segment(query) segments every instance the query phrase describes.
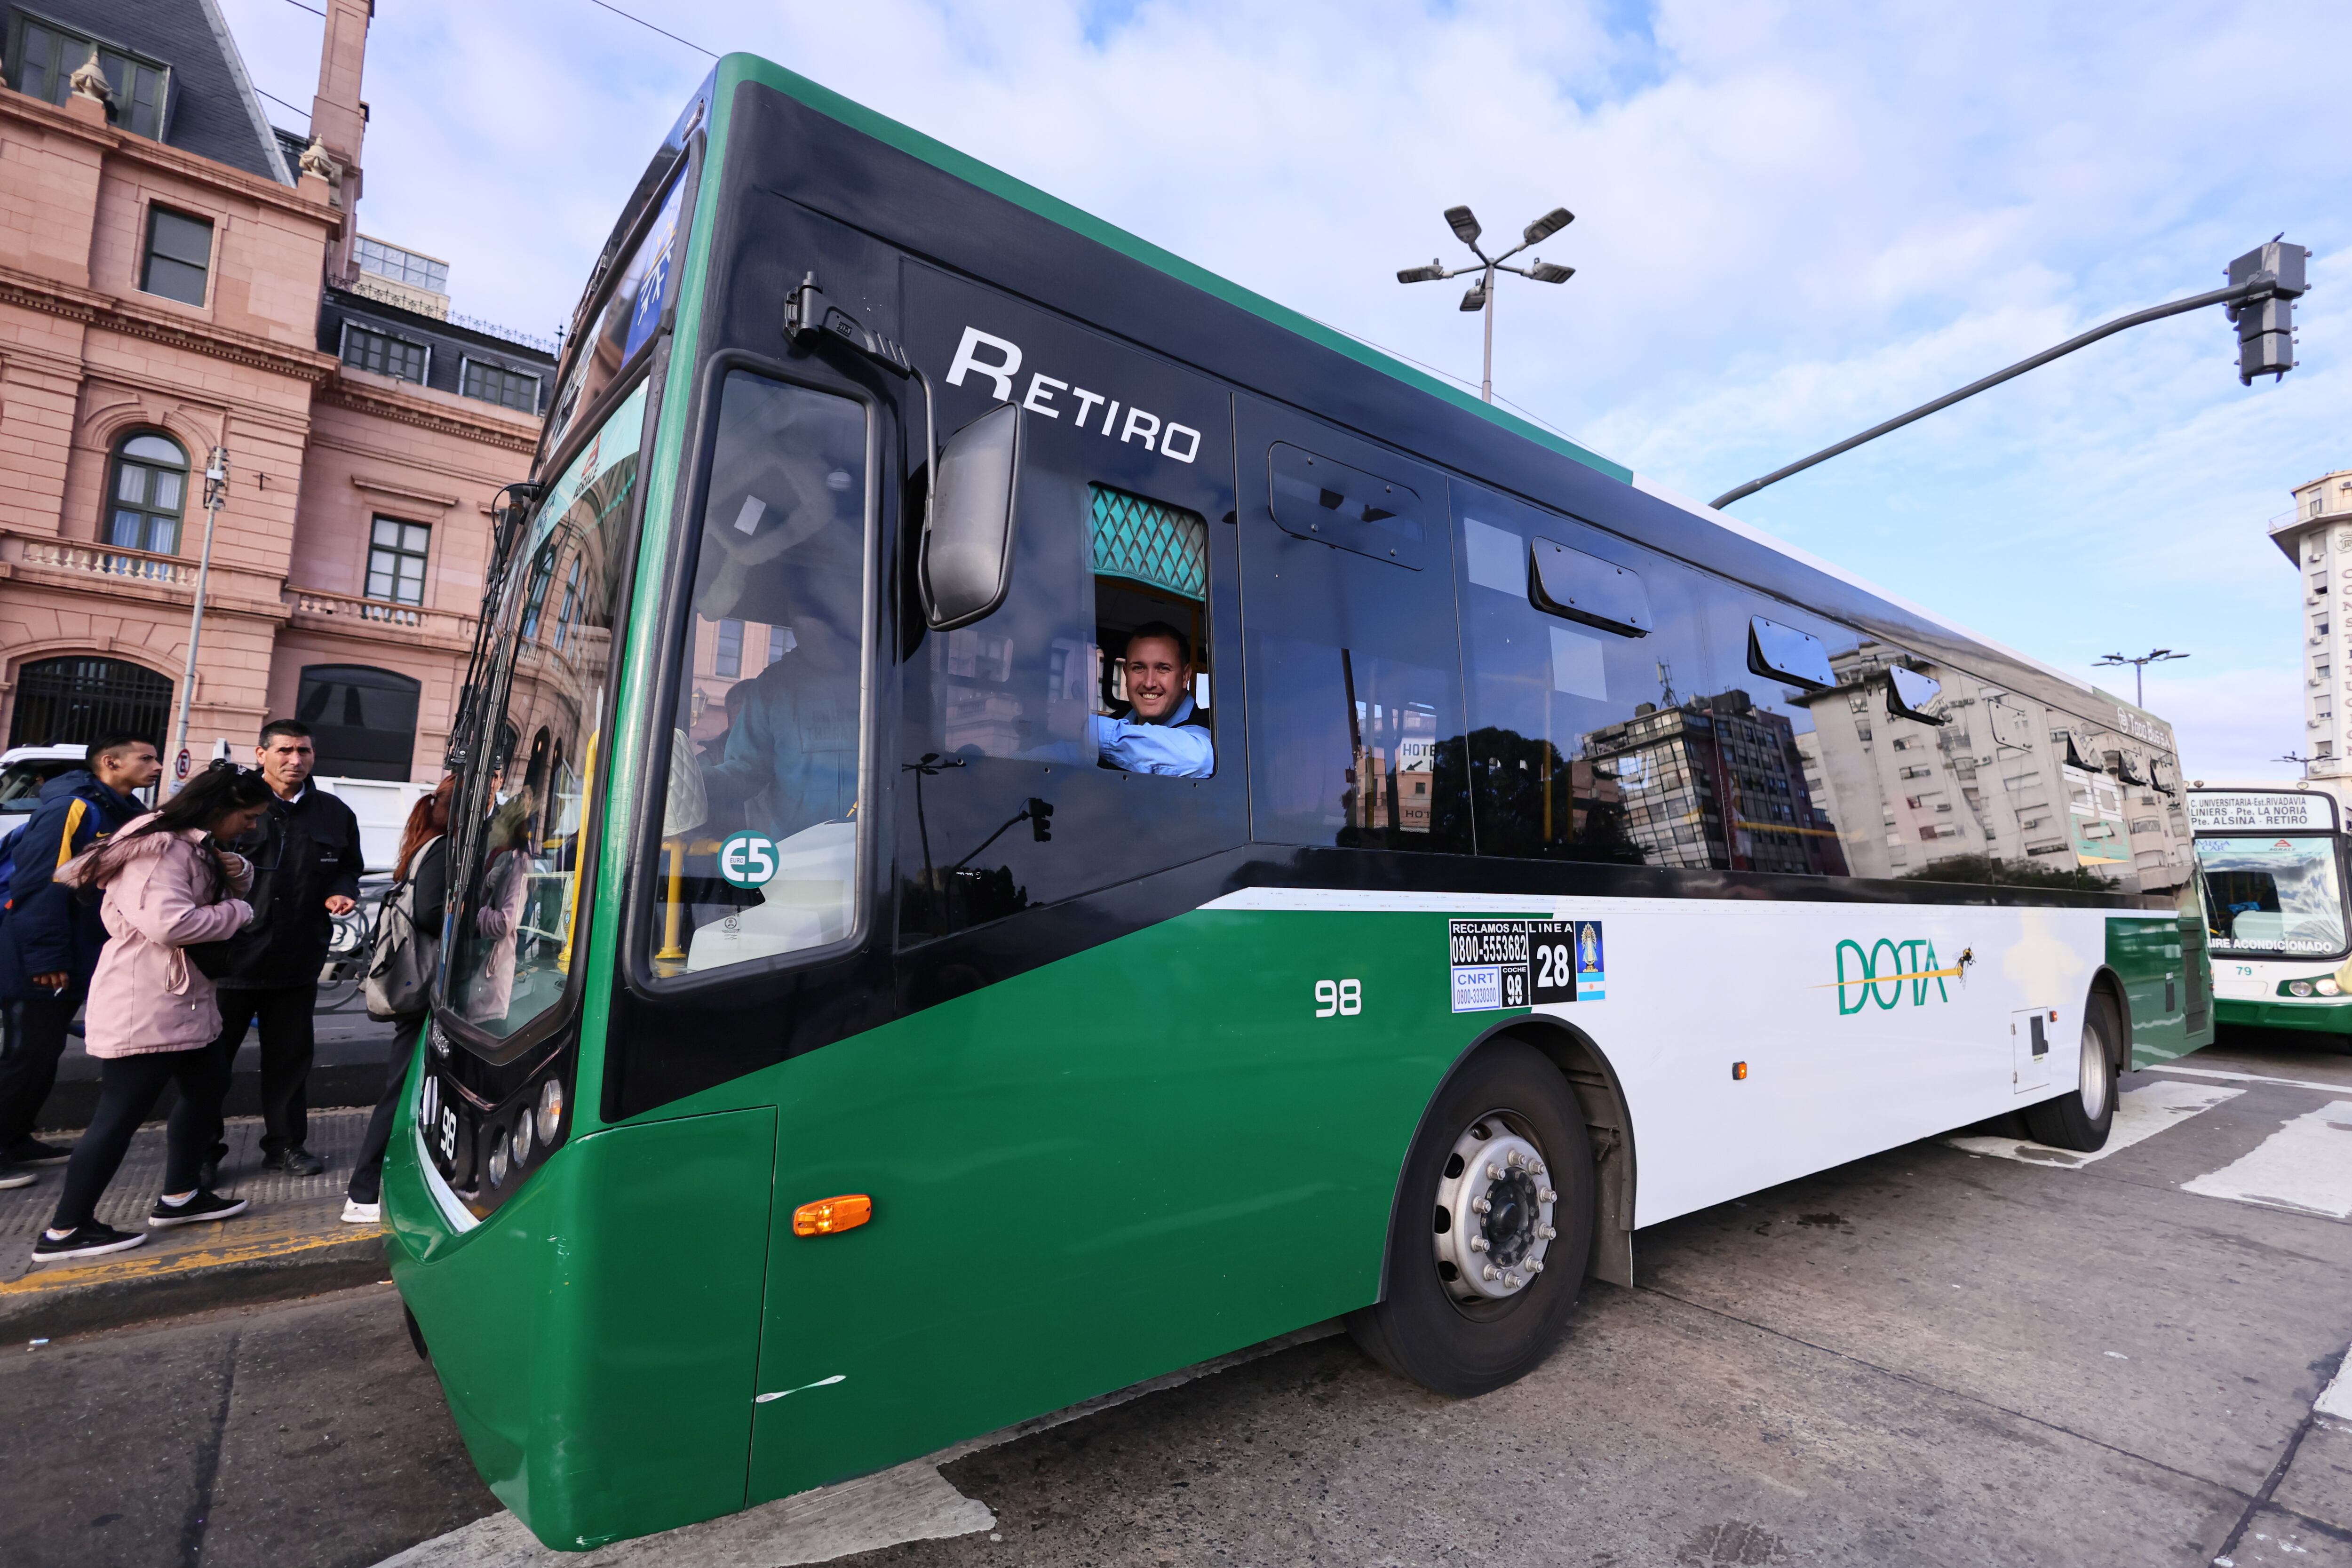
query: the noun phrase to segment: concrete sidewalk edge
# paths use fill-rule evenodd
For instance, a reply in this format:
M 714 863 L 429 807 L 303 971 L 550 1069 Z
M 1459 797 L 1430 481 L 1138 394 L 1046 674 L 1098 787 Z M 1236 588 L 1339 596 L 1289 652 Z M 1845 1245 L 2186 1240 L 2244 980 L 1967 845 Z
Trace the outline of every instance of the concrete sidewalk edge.
M 228 1306 L 276 1301 L 380 1281 L 386 1274 L 384 1238 L 379 1230 L 342 1236 L 283 1235 L 212 1249 L 145 1258 L 117 1255 L 88 1266 L 38 1270 L 0 1287 L 0 1342 L 12 1343 L 125 1326 Z

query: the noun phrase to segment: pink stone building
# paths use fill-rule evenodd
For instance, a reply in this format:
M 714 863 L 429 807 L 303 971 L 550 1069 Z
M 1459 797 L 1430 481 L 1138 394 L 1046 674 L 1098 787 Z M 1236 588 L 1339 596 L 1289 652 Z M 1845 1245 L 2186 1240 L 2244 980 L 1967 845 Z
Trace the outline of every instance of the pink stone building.
M 226 454 L 229 483 L 216 519 L 187 737 L 199 762 L 225 739 L 242 754 L 265 717 L 298 713 L 314 725 L 325 773 L 423 780 L 436 776 L 478 605 L 495 493 L 529 469 L 553 346 L 449 317 L 446 266 L 360 231 L 367 0 L 326 0 L 320 78 L 308 138 L 272 128 L 213 0 L 0 0 L 0 731 L 11 745 L 82 742 L 122 723 L 172 739 L 206 530 L 204 472 L 215 448 Z

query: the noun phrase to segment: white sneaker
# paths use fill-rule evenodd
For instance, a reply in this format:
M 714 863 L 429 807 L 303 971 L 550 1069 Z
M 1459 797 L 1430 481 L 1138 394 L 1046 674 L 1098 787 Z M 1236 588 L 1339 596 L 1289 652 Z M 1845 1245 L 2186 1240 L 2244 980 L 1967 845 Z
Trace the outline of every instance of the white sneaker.
M 25 1167 L 16 1165 L 0 1165 L 0 1190 L 21 1188 L 34 1184 L 37 1179 L 37 1173 Z
M 347 1198 L 341 1216 L 342 1223 L 359 1225 L 381 1225 L 381 1204 L 364 1204 Z

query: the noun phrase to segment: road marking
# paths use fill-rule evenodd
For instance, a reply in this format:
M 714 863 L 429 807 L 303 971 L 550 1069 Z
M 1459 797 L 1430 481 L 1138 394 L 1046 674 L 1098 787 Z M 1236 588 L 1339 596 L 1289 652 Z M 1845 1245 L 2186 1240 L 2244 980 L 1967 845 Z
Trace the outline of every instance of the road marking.
M 929 1461 L 916 1461 L 866 1477 L 762 1504 L 739 1513 L 582 1553 L 553 1551 L 541 1544 L 512 1512 L 502 1511 L 385 1559 L 377 1568 L 720 1568 L 757 1563 L 762 1568 L 816 1563 L 908 1542 L 964 1535 L 992 1529 L 997 1521 L 987 1506 L 959 1492 Z
M 2347 1384 L 2347 1373 L 2352 1373 L 2352 1352 L 2347 1352 L 2345 1361 L 2326 1389 L 2323 1391 L 2315 1404 L 2315 1414 L 2335 1419 L 2352 1422 L 2352 1384 Z
M 2180 1184 L 2188 1192 L 2342 1219 L 2352 1218 L 2352 1100 L 2337 1100 L 2291 1121 L 2242 1158 L 2221 1169 Z
M 281 1258 L 310 1251 L 380 1239 L 377 1233 L 352 1226 L 347 1234 L 320 1235 L 299 1231 L 176 1251 L 152 1250 L 143 1247 L 84 1264 L 41 1267 L 15 1281 L 0 1282 L 0 1300 L 32 1296 L 97 1283 L 153 1279 Z
M 2182 1074 L 2224 1080 L 2267 1084 L 2316 1090 L 2333 1095 L 2352 1092 L 2352 1084 L 2339 1082 L 2332 1083 L 2296 1079 L 2214 1069 L 2183 1067 L 2169 1063 L 2161 1063 L 2141 1070 L 2154 1072 Z
M 2187 1119 L 2239 1097 L 2245 1090 L 2159 1079 L 2123 1092 L 2119 1097 L 2108 1140 L 2098 1152 L 2085 1152 L 2056 1149 L 2030 1141 L 1998 1137 L 1954 1137 L 1945 1142 L 1969 1152 L 2032 1163 L 2074 1169 L 2116 1154 Z

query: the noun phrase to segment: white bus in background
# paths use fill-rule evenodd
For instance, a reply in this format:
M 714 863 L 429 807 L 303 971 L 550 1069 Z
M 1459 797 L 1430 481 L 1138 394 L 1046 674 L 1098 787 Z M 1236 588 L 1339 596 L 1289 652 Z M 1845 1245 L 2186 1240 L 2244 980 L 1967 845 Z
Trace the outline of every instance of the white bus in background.
M 365 868 L 370 874 L 392 871 L 404 826 L 415 801 L 432 793 L 433 783 L 320 776 L 312 781 L 316 785 L 349 804 L 359 822 Z
M 2333 780 L 2313 780 L 2293 784 L 2192 783 L 2188 807 L 2208 922 L 2217 1024 L 2352 1036 L 2352 907 L 2347 904 L 2344 785 Z

